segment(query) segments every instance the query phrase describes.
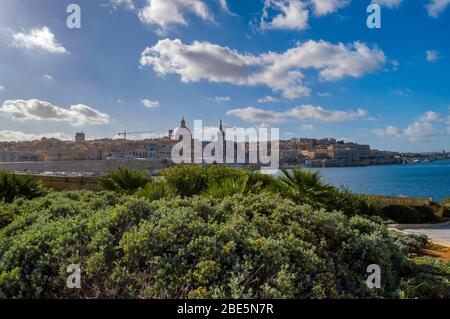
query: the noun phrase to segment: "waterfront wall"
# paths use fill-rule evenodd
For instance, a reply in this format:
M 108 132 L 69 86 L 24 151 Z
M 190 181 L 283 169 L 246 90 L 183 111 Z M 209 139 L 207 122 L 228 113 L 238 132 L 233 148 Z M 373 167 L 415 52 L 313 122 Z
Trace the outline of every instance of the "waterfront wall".
M 99 191 L 100 187 L 98 186 L 96 177 L 75 177 L 53 176 L 45 176 L 33 175 L 33 179 L 34 178 L 41 181 L 45 187 L 50 188 L 57 191 L 67 191 L 84 190 Z
M 393 205 L 410 206 L 431 206 L 433 202 L 431 199 L 422 198 L 404 197 L 382 196 L 374 196 L 379 202 L 382 207 L 385 207 Z
M 14 162 L 0 163 L 0 170 L 19 173 L 35 173 L 37 174 L 47 172 L 59 172 L 82 173 L 87 173 L 85 172 L 104 174 L 116 170 L 120 167 L 125 167 L 137 170 L 145 170 L 150 172 L 154 170 L 159 170 L 167 166 L 167 164 L 161 161 L 149 160 L 99 160 L 95 161 L 85 160 L 83 161 L 59 161 L 25 162 Z

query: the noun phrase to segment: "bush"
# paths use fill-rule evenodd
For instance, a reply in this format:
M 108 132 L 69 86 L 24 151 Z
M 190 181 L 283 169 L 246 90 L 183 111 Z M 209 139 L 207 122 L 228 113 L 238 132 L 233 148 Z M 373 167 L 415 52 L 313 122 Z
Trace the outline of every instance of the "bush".
M 173 166 L 165 169 L 161 171 L 161 174 L 165 179 L 168 184 L 176 190 L 178 194 L 184 197 L 189 196 L 198 195 L 202 192 L 206 190 L 208 183 L 208 175 L 205 169 L 199 166 L 193 165 L 181 164 L 179 165 Z
M 138 191 L 142 187 L 151 182 L 152 182 L 152 177 L 145 172 L 141 171 L 136 171 L 130 170 L 126 168 L 120 168 L 116 171 L 108 174 L 98 179 L 98 184 L 105 190 L 113 191 L 120 194 L 132 194 Z
M 445 281 L 438 272 L 442 264 L 428 265 L 435 277 L 427 290 L 416 290 L 413 282 L 420 272 L 415 264 L 410 263 L 387 228 L 359 216 L 350 218 L 340 213 L 314 209 L 309 206 L 299 206 L 276 195 L 266 194 L 247 196 L 238 195 L 220 200 L 205 197 L 179 198 L 149 202 L 145 199 L 106 193 L 73 192 L 69 193 L 55 193 L 30 201 L 18 201 L 7 206 L 21 212 L 11 224 L 0 230 L 0 298 L 257 298 L 355 298 L 417 296 L 442 296 Z M 383 271 L 382 289 L 368 289 L 365 282 L 367 265 L 379 264 Z M 67 266 L 72 263 L 80 265 L 82 272 L 82 289 L 70 290 L 66 288 Z M 404 293 L 398 290 L 402 284 L 405 288 Z
M 433 212 L 432 208 L 428 207 L 413 207 L 397 205 L 392 205 L 384 208 L 381 210 L 382 215 L 389 219 L 393 220 L 399 223 L 414 224 L 424 223 L 429 222 L 434 222 L 438 221 L 438 219 Z
M 12 173 L 0 172 L 0 201 L 4 201 L 8 203 L 12 203 L 16 197 L 22 197 L 28 199 L 32 199 L 41 196 L 45 195 L 46 191 L 42 184 L 39 180 L 27 175 L 17 175 Z
M 170 199 L 175 197 L 176 195 L 176 190 L 167 183 L 164 181 L 158 181 L 160 182 L 150 183 L 148 184 L 136 193 L 138 197 L 142 197 L 150 201 L 153 201 L 163 199 Z

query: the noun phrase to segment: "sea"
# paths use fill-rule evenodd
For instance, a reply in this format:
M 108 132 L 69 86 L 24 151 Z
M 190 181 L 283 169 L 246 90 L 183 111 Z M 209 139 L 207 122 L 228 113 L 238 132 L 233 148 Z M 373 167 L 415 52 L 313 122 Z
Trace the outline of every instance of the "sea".
M 388 196 L 401 196 L 425 198 L 431 198 L 435 201 L 440 201 L 450 196 L 450 160 L 440 160 L 429 162 L 415 163 L 403 165 L 384 165 L 357 167 L 317 168 L 325 182 L 336 186 L 340 186 L 344 185 L 350 188 L 355 194 L 368 194 Z

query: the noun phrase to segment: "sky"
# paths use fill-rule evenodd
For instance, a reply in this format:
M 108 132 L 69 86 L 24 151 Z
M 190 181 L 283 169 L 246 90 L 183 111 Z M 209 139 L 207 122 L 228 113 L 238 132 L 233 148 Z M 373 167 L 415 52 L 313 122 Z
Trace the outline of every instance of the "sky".
M 145 136 L 157 137 L 176 127 L 183 115 L 190 126 L 197 120 L 202 120 L 205 126 L 216 126 L 221 118 L 229 127 L 279 127 L 281 140 L 299 137 L 323 138 L 332 137 L 364 144 L 383 150 L 420 152 L 450 150 L 450 0 L 98 0 L 0 0 L 0 141 L 38 139 L 44 136 L 72 140 L 76 131 L 84 131 L 88 139 L 116 137 L 120 131 L 153 131 Z M 373 1 L 381 6 L 381 28 L 371 30 L 367 25 L 367 8 Z M 68 4 L 78 4 L 81 10 L 81 28 L 67 28 Z

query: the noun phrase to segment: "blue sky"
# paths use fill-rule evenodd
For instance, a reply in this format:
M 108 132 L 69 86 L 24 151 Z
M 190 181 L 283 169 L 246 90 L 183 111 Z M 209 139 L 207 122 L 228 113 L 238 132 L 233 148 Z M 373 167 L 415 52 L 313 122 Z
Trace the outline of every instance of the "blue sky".
M 0 140 L 37 138 L 44 136 L 70 137 L 77 131 L 84 130 L 89 138 L 112 137 L 119 131 L 153 131 L 157 135 L 175 127 L 183 114 L 191 126 L 194 119 L 201 119 L 207 125 L 216 125 L 221 117 L 228 126 L 271 126 L 280 128 L 281 138 L 301 137 L 335 137 L 369 144 L 378 149 L 406 151 L 438 151 L 450 148 L 450 82 L 448 78 L 450 67 L 450 0 L 377 0 L 381 6 L 382 29 L 369 29 L 366 24 L 368 0 L 137 0 L 37 0 L 2 0 L 0 4 Z M 81 29 L 69 29 L 66 25 L 66 6 L 76 2 L 81 8 Z

